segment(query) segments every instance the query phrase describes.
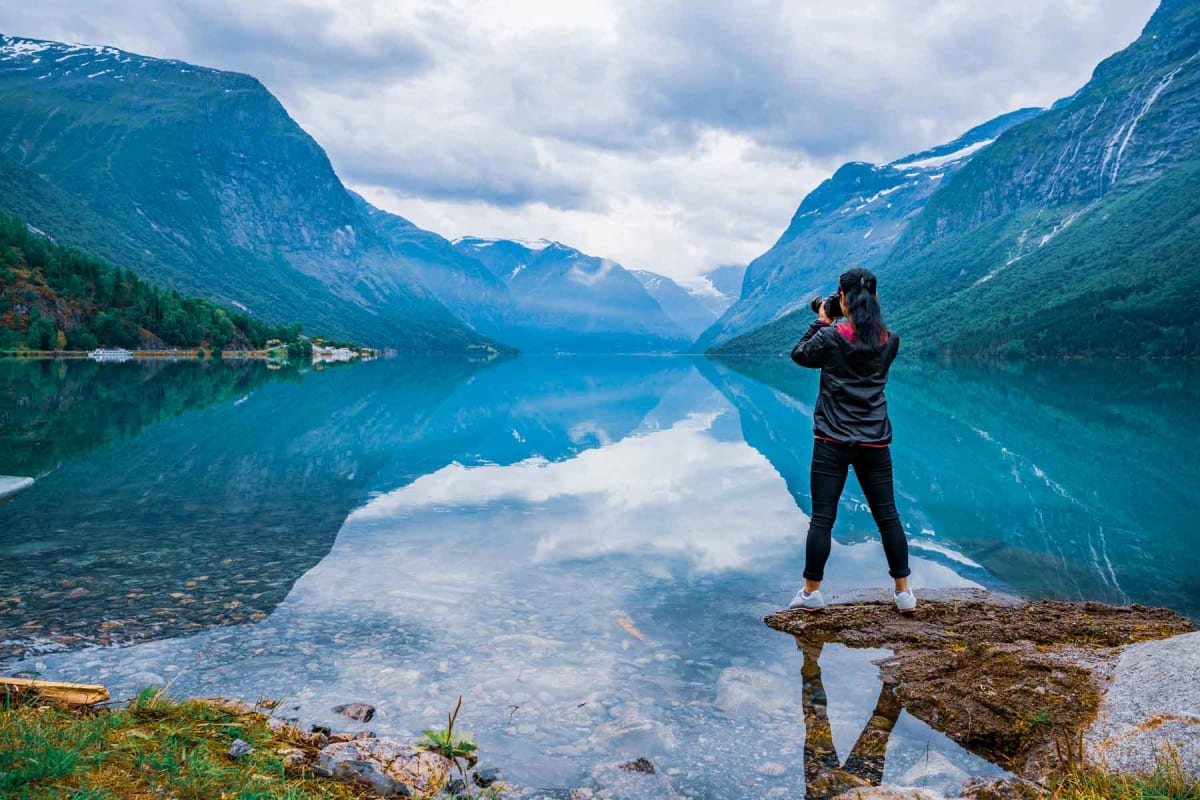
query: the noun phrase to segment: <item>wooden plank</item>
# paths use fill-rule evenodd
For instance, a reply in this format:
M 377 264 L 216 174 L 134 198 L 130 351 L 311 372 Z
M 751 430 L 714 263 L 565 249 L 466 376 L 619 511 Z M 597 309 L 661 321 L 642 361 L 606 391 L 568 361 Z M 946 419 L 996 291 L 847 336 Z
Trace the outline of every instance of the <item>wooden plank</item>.
M 6 677 L 0 677 L 0 695 L 9 693 L 18 694 L 30 692 L 51 700 L 72 705 L 90 705 L 110 700 L 110 695 L 106 688 L 102 686 Z

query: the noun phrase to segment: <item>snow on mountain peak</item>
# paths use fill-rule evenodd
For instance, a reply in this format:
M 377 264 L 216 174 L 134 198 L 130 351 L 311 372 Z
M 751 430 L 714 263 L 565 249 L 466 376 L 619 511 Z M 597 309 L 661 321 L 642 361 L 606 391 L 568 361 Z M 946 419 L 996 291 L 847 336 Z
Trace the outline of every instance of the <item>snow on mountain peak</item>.
M 540 251 L 558 243 L 544 238 L 531 239 L 517 238 L 510 239 L 469 236 L 460 236 L 451 243 L 456 246 L 461 245 L 477 249 L 489 247 L 498 243 L 509 242 L 517 244 L 531 251 Z
M 995 139 L 987 139 L 973 143 L 953 152 L 941 155 L 917 159 L 910 159 L 894 162 L 888 165 L 896 169 L 913 169 L 924 170 L 936 168 L 965 159 L 992 143 Z

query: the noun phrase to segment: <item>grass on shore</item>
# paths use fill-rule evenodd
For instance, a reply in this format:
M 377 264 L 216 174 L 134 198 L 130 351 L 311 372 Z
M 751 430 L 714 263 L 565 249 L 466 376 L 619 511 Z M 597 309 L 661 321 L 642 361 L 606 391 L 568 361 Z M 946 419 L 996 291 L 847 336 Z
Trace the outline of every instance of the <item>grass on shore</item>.
M 1079 770 L 1071 772 L 1056 785 L 1050 794 L 1051 800 L 1200 800 L 1200 785 L 1185 774 L 1177 754 L 1173 752 L 1166 752 L 1162 756 L 1154 775 L 1133 775 L 1107 772 L 1099 770 Z
M 174 703 L 147 689 L 126 708 L 94 711 L 73 711 L 46 705 L 17 705 L 9 708 L 0 695 L 0 797 L 16 800 L 160 800 L 165 797 L 181 800 L 357 800 L 371 795 L 360 787 L 285 771 L 278 748 L 304 748 L 304 744 L 288 740 L 286 732 L 273 732 L 261 716 L 242 714 L 197 701 Z M 255 750 L 236 762 L 227 755 L 228 747 L 238 738 L 250 744 Z
M 273 731 L 262 716 L 238 712 L 199 701 L 175 702 L 148 688 L 124 709 L 75 710 L 42 704 L 9 705 L 0 694 L 0 798 L 15 800 L 158 800 L 357 800 L 375 796 L 366 788 L 284 769 L 280 748 L 313 749 L 307 743 L 290 739 L 288 729 Z M 1176 753 L 1165 753 L 1155 774 L 1147 776 L 1113 774 L 1095 770 L 1076 770 L 1059 780 L 1049 793 L 1050 800 L 1200 800 L 1200 786 L 1185 774 Z M 238 738 L 255 748 L 240 760 L 231 760 L 226 750 Z

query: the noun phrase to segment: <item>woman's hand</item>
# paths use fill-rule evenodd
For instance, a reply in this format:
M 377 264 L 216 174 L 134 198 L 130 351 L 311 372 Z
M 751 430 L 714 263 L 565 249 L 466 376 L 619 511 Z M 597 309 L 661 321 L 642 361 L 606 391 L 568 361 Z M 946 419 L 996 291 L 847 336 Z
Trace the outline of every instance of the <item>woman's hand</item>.
M 832 324 L 832 320 L 827 317 L 823 305 L 819 315 L 818 313 L 817 321 L 825 325 L 829 325 Z

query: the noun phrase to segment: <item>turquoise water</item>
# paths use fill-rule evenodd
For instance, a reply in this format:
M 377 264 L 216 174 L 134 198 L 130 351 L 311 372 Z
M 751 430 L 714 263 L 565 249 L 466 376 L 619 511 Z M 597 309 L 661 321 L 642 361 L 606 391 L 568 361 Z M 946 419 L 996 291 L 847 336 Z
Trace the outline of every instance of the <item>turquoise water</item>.
M 784 360 L 520 358 L 498 363 L 388 360 L 314 372 L 229 364 L 0 363 L 0 475 L 36 478 L 34 484 L 0 502 L 0 660 L 5 671 L 104 683 L 120 698 L 144 685 L 170 683 L 173 694 L 283 698 L 283 715 L 350 728 L 330 707 L 359 700 L 377 705 L 373 730 L 410 736 L 442 718 L 462 694 L 464 727 L 474 730 L 486 758 L 519 783 L 561 792 L 584 783 L 598 762 L 649 756 L 681 792 L 694 797 L 785 797 L 803 790 L 805 726 L 826 720 L 842 761 L 877 708 L 876 652 L 828 646 L 820 656 L 827 707 L 805 709 L 800 692 L 801 655 L 792 640 L 766 628 L 760 618 L 789 600 L 802 568 L 815 377 Z M 1193 365 L 1068 363 L 1006 368 L 900 363 L 889 387 L 901 512 L 911 537 L 916 587 L 980 585 L 1029 595 L 1165 605 L 1200 617 L 1200 553 L 1194 545 L 1191 501 L 1200 482 L 1197 441 L 1200 374 Z M 964 775 L 1001 772 L 899 709 L 882 767 L 884 780 L 955 789 Z M 843 500 L 825 585 L 832 591 L 888 585 L 883 557 L 861 496 L 852 481 Z

